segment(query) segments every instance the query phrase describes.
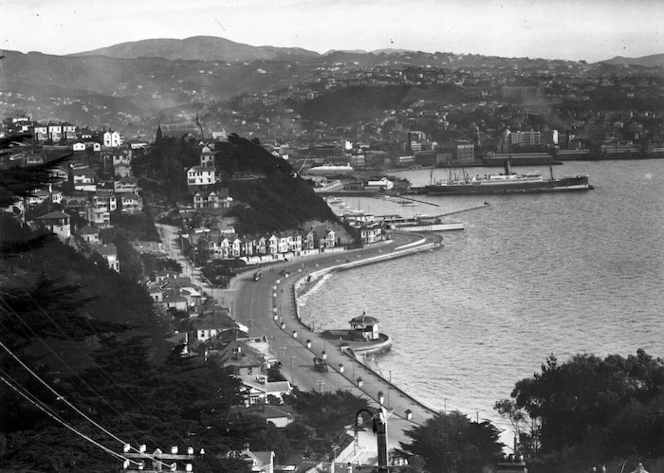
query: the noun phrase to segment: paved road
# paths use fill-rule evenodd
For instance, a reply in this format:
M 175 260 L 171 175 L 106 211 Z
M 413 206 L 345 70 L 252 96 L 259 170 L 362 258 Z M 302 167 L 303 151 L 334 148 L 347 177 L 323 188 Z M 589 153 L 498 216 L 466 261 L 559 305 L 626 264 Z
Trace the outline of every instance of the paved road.
M 315 389 L 325 391 L 343 389 L 368 399 L 374 407 L 378 406 L 378 393 L 382 392 L 385 405 L 394 411 L 388 421 L 388 448 L 398 447 L 399 441 L 410 441 L 403 433 L 432 415 L 432 411 L 400 391 L 386 380 L 367 369 L 360 363 L 342 353 L 337 345 L 325 340 L 297 320 L 295 307 L 294 286 L 298 280 L 304 278 L 310 273 L 328 267 L 399 253 L 399 248 L 421 240 L 421 236 L 410 234 L 395 234 L 392 241 L 375 244 L 367 248 L 336 253 L 296 258 L 290 261 L 276 263 L 263 269 L 263 278 L 254 283 L 252 270 L 235 277 L 229 290 L 214 289 L 201 281 L 200 274 L 180 252 L 176 243 L 178 228 L 164 225 L 157 225 L 166 249 L 183 267 L 184 273 L 202 286 L 223 306 L 231 308 L 233 317 L 239 322 L 249 327 L 250 335 L 258 337 L 264 336 L 269 340 L 273 352 L 282 363 L 282 373 L 295 385 L 304 390 Z M 320 355 L 325 351 L 330 369 L 325 373 L 314 369 L 313 356 Z M 406 420 L 406 409 L 412 410 L 412 420 Z M 361 376 L 364 384 L 359 388 L 355 380 Z M 289 271 L 289 277 L 282 276 L 281 271 Z M 372 461 L 374 457 L 366 457 L 361 461 Z M 307 349 L 306 340 L 311 340 L 311 347 Z

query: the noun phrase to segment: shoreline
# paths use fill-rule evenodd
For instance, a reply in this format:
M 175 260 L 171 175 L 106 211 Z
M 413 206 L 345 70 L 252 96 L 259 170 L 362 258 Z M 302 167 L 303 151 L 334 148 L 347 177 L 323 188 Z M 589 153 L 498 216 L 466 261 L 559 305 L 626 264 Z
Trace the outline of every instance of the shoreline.
M 318 284 L 324 285 L 327 281 L 324 277 L 333 273 L 403 257 L 424 251 L 443 248 L 443 237 L 436 234 L 438 241 L 427 243 L 428 237 L 424 236 L 419 240 L 394 248 L 392 252 L 377 257 L 360 259 L 350 262 L 330 266 L 311 273 L 298 279 L 292 286 L 292 295 L 294 300 L 295 318 L 300 325 L 321 338 L 323 334 L 315 332 L 302 318 L 300 312 L 299 298 L 306 294 Z M 433 415 L 438 411 L 425 404 L 393 383 L 366 362 L 366 356 L 362 357 L 355 355 L 352 349 L 340 347 L 340 353 L 352 363 L 356 363 L 369 373 L 378 378 L 396 392 L 409 399 L 411 403 L 416 404 L 421 408 Z M 311 289 L 305 289 L 298 297 L 298 292 L 303 284 L 311 284 Z M 346 369 L 331 368 L 343 375 Z M 378 403 L 377 398 L 362 390 L 365 394 Z M 355 379 L 350 379 L 354 384 L 358 384 Z M 399 417 L 407 418 L 408 414 Z M 362 385 L 356 386 L 361 389 Z

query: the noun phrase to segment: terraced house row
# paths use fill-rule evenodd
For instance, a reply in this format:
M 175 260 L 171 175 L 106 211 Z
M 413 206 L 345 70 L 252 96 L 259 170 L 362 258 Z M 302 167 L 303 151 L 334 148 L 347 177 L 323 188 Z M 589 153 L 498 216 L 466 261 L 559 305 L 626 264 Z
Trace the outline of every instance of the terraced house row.
M 334 248 L 338 243 L 336 234 L 331 228 L 320 234 L 314 228 L 306 232 L 295 231 L 274 233 L 257 237 L 241 237 L 234 234 L 230 235 L 212 231 L 202 236 L 192 234 L 188 235 L 190 244 L 205 247 L 209 252 L 210 259 L 227 259 L 261 257 L 268 256 L 276 259 L 289 254 L 296 256 L 314 251 L 323 251 L 328 248 Z

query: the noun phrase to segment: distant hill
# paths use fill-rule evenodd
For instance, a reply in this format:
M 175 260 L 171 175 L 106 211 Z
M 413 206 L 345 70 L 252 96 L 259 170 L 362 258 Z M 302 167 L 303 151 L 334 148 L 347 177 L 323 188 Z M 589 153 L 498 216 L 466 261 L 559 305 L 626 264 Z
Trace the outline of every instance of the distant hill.
M 122 43 L 108 47 L 73 54 L 69 56 L 94 56 L 99 55 L 124 59 L 132 59 L 144 57 L 157 57 L 172 60 L 187 60 L 210 61 L 242 62 L 260 60 L 272 60 L 281 58 L 290 59 L 297 57 L 307 58 L 318 57 L 319 53 L 299 48 L 284 48 L 269 46 L 254 46 L 234 42 L 221 37 L 205 36 L 196 36 L 184 39 L 151 39 Z
M 422 100 L 449 103 L 460 103 L 467 99 L 462 88 L 452 84 L 446 84 L 423 88 L 408 85 L 386 86 L 354 86 L 328 92 L 322 94 L 318 97 L 301 105 L 298 109 L 304 119 L 310 122 L 322 121 L 334 126 L 349 126 L 358 121 L 374 120 L 383 115 L 385 110 L 404 108 L 415 102 Z
M 664 54 L 657 54 L 653 55 L 645 56 L 637 58 L 631 58 L 627 57 L 617 56 L 609 60 L 600 61 L 605 64 L 618 65 L 645 66 L 646 67 L 664 67 Z

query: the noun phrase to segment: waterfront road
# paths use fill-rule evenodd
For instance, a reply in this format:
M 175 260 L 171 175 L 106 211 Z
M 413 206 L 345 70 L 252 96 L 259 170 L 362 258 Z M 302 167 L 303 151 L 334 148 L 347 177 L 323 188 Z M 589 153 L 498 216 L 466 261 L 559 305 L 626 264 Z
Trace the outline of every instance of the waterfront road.
M 265 337 L 270 343 L 272 352 L 281 361 L 283 374 L 294 385 L 303 390 L 335 391 L 339 389 L 348 390 L 359 396 L 367 398 L 375 409 L 378 405 L 379 393 L 382 393 L 384 405 L 393 412 L 388 420 L 388 448 L 398 448 L 400 441 L 409 441 L 404 433 L 433 415 L 434 411 L 424 406 L 360 362 L 342 352 L 338 344 L 325 339 L 298 320 L 295 292 L 295 284 L 310 274 L 333 267 L 357 265 L 386 258 L 404 256 L 414 251 L 433 251 L 432 247 L 440 247 L 441 236 L 394 233 L 391 241 L 377 243 L 360 249 L 293 258 L 262 267 L 263 278 L 254 282 L 252 269 L 233 278 L 230 289 L 213 289 L 200 279 L 200 274 L 180 252 L 177 243 L 177 228 L 164 225 L 157 225 L 167 252 L 183 266 L 185 274 L 191 277 L 207 291 L 222 305 L 231 309 L 232 316 L 239 322 L 247 326 L 252 337 Z M 327 372 L 316 371 L 313 362 L 314 356 L 320 356 L 325 352 L 329 368 Z M 364 463 L 376 463 L 376 449 L 369 445 L 366 450 L 368 454 L 358 460 Z M 412 418 L 408 419 L 406 411 L 411 411 Z M 362 385 L 358 386 L 358 377 L 362 377 Z M 348 314 L 349 320 L 359 314 Z

